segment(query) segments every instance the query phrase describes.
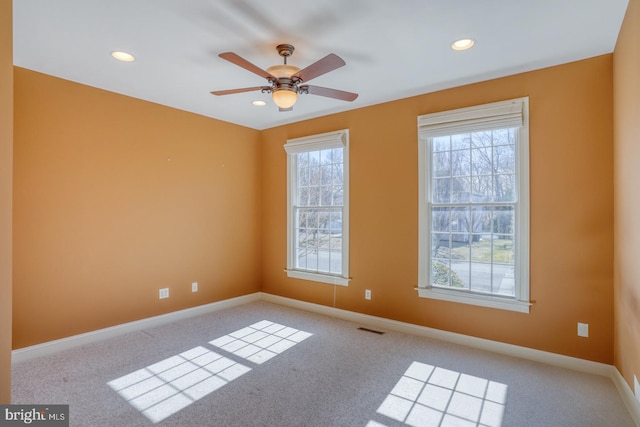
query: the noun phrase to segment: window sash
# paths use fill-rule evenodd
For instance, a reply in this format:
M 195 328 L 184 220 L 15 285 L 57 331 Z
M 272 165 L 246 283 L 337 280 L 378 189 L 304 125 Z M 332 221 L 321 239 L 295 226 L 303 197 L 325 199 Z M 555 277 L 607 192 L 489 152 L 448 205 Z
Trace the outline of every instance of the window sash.
M 288 205 L 287 216 L 288 234 L 287 257 L 287 267 L 286 272 L 290 277 L 348 286 L 348 187 L 348 130 L 341 130 L 312 136 L 288 140 L 284 147 L 288 155 L 287 160 Z M 321 197 L 316 204 L 311 204 L 309 199 L 300 203 L 298 199 L 299 195 L 299 170 L 298 166 L 299 154 L 329 149 L 342 148 L 342 171 L 341 184 L 333 179 L 330 186 L 332 190 L 342 187 L 342 197 L 333 197 L 326 204 Z M 339 217 L 341 221 L 339 235 L 334 224 L 315 224 L 315 227 L 304 227 L 316 233 L 311 250 L 315 249 L 317 253 L 309 257 L 307 252 L 303 259 L 312 262 L 302 265 L 300 261 L 299 251 L 300 247 L 300 234 L 299 213 L 303 210 L 316 211 L 328 213 L 330 219 Z M 339 264 L 333 258 L 339 254 Z M 331 216 L 331 212 L 336 213 L 335 217 Z M 335 165 L 340 163 L 331 163 Z
M 316 209 L 300 208 L 294 208 L 297 220 L 295 236 L 296 242 L 294 249 L 295 250 L 294 269 L 303 270 L 321 274 L 342 275 L 342 227 L 337 228 L 333 227 L 329 224 L 323 224 L 319 223 L 313 226 L 304 226 L 299 223 L 300 213 L 304 210 L 306 214 Z M 333 208 L 334 213 L 342 213 L 342 208 Z M 332 212 L 324 210 L 328 215 L 332 217 Z
M 418 288 L 419 296 L 529 313 L 529 272 L 528 249 L 529 240 L 528 183 L 528 98 L 521 98 L 512 100 L 457 110 L 426 115 L 418 118 L 419 138 L 419 204 L 420 208 L 419 223 L 419 269 Z M 467 283 L 468 289 L 458 289 L 440 286 L 432 282 L 434 255 L 431 237 L 439 232 L 433 228 L 432 208 L 460 208 L 475 209 L 495 206 L 512 206 L 515 215 L 514 234 L 514 295 L 502 295 L 490 292 L 479 291 L 471 288 L 471 278 Z M 432 173 L 433 140 L 438 137 L 508 128 L 516 127 L 515 144 L 515 199 L 511 201 L 492 201 L 434 202 L 434 177 Z M 471 253 L 466 261 L 471 270 L 473 261 Z M 453 233 L 449 230 L 443 234 L 464 236 L 464 233 Z M 453 179 L 454 175 L 452 170 L 449 179 Z M 495 262 L 492 258 L 491 269 Z M 467 234 L 472 238 L 473 232 Z
M 431 205 L 431 245 L 429 255 L 430 286 L 463 292 L 490 295 L 511 298 L 516 298 L 512 275 L 517 255 L 515 210 L 517 204 L 492 204 L 446 204 Z M 502 231 L 493 229 L 494 220 L 500 218 L 499 212 L 508 212 L 510 207 L 514 230 Z M 437 221 L 432 218 L 435 209 L 446 209 L 441 211 L 448 213 L 448 230 L 438 226 Z M 485 216 L 489 212 L 489 220 L 491 224 L 489 228 L 476 228 L 480 221 L 474 221 L 474 214 L 482 209 L 477 215 Z M 489 241 L 481 241 L 480 236 L 490 236 Z M 458 245 L 465 242 L 469 245 Z M 446 283 L 438 283 L 446 279 Z M 444 266 L 444 271 L 438 265 Z M 498 208 L 507 208 L 505 211 Z

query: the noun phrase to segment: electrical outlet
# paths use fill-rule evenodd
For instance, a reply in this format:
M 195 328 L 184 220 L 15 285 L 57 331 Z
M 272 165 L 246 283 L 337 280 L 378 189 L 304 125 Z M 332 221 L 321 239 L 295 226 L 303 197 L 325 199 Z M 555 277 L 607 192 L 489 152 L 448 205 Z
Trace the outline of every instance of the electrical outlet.
M 371 290 L 367 289 L 365 291 L 365 299 L 367 300 L 371 300 Z
M 588 337 L 589 335 L 589 329 L 588 331 L 589 325 L 587 324 L 578 322 L 578 326 L 577 335 L 581 337 Z
M 169 298 L 169 288 L 163 288 L 159 290 L 159 299 L 162 299 Z
M 197 292 L 198 290 L 198 282 L 194 282 L 191 284 L 191 288 L 192 292 Z

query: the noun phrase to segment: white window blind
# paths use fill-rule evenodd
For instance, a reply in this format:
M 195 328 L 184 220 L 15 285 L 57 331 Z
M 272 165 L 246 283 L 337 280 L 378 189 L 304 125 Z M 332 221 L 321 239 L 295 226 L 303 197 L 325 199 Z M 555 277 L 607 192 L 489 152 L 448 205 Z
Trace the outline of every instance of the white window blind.
M 473 131 L 478 131 L 502 128 L 522 127 L 523 123 L 525 98 L 489 104 L 478 107 L 472 107 L 456 110 L 452 112 L 443 112 L 430 114 L 418 117 L 418 129 L 422 136 L 426 136 L 431 137 L 449 135 L 453 133 L 463 133 Z
M 343 130 L 305 137 L 288 140 L 284 147 L 287 154 L 295 154 L 315 150 L 346 147 L 348 134 L 347 131 Z

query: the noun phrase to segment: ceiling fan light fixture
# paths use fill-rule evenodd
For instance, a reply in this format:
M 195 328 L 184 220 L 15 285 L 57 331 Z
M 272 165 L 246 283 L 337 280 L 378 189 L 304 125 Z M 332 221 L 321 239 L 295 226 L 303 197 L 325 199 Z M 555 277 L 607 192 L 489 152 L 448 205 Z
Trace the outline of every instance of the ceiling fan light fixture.
M 295 91 L 290 90 L 286 89 L 280 89 L 272 92 L 272 98 L 275 104 L 279 107 L 283 109 L 287 109 L 292 107 L 296 103 L 298 95 Z

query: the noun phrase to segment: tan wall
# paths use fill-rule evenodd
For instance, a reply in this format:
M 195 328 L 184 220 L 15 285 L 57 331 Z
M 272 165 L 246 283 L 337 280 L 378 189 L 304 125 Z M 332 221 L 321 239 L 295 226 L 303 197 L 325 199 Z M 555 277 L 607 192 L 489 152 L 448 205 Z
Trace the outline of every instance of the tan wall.
M 15 72 L 14 279 L 14 349 L 258 290 L 373 315 L 607 363 L 613 363 L 613 241 L 612 54 L 583 61 L 356 110 L 259 132 L 16 68 Z M 529 95 L 531 114 L 531 297 L 535 302 L 530 315 L 417 298 L 417 116 L 421 114 Z M 333 286 L 286 278 L 286 157 L 282 146 L 287 139 L 344 128 L 351 129 L 351 284 L 347 287 Z M 576 337 L 576 322 L 590 323 L 590 338 Z M 159 287 L 171 287 L 171 299 L 159 301 L 156 296 Z M 190 282 L 198 280 L 201 292 L 190 294 Z M 364 288 L 373 290 L 373 300 L 364 301 Z
M 640 194 L 637 187 L 640 182 L 640 85 L 638 81 L 640 74 L 640 0 L 630 0 L 626 16 L 618 40 L 614 55 L 614 124 L 615 146 L 614 152 L 615 178 L 615 264 L 614 272 L 615 308 L 615 365 L 633 389 L 633 373 L 640 378 L 640 264 L 637 259 L 640 252 Z
M 96 89 L 15 67 L 14 249 L 13 348 L 17 348 L 258 291 L 260 256 L 260 148 L 258 131 Z M 170 287 L 170 299 L 158 300 L 158 288 Z M 199 281 L 200 291 L 191 294 L 191 281 Z
M 11 269 L 12 265 L 11 244 L 12 227 L 11 223 L 12 213 L 12 164 L 13 130 L 13 86 L 12 23 L 12 0 L 0 0 L 0 401 L 0 405 L 10 403 L 11 395 L 11 360 L 12 290 Z
M 283 147 L 286 139 L 346 128 L 350 129 L 350 173 L 351 183 L 350 286 L 335 288 L 335 307 L 605 363 L 613 363 L 613 227 L 612 54 L 583 61 L 369 107 L 263 131 L 262 179 L 263 205 L 263 291 L 329 306 L 334 305 L 334 288 L 330 285 L 287 278 L 283 270 L 286 266 L 286 157 Z M 417 115 L 513 98 L 530 96 L 531 218 L 531 299 L 535 301 L 530 314 L 525 314 L 419 298 L 416 291 L 418 270 L 418 224 Z M 576 337 L 577 322 L 589 323 L 590 338 Z M 372 301 L 364 300 L 364 289 L 372 289 Z

